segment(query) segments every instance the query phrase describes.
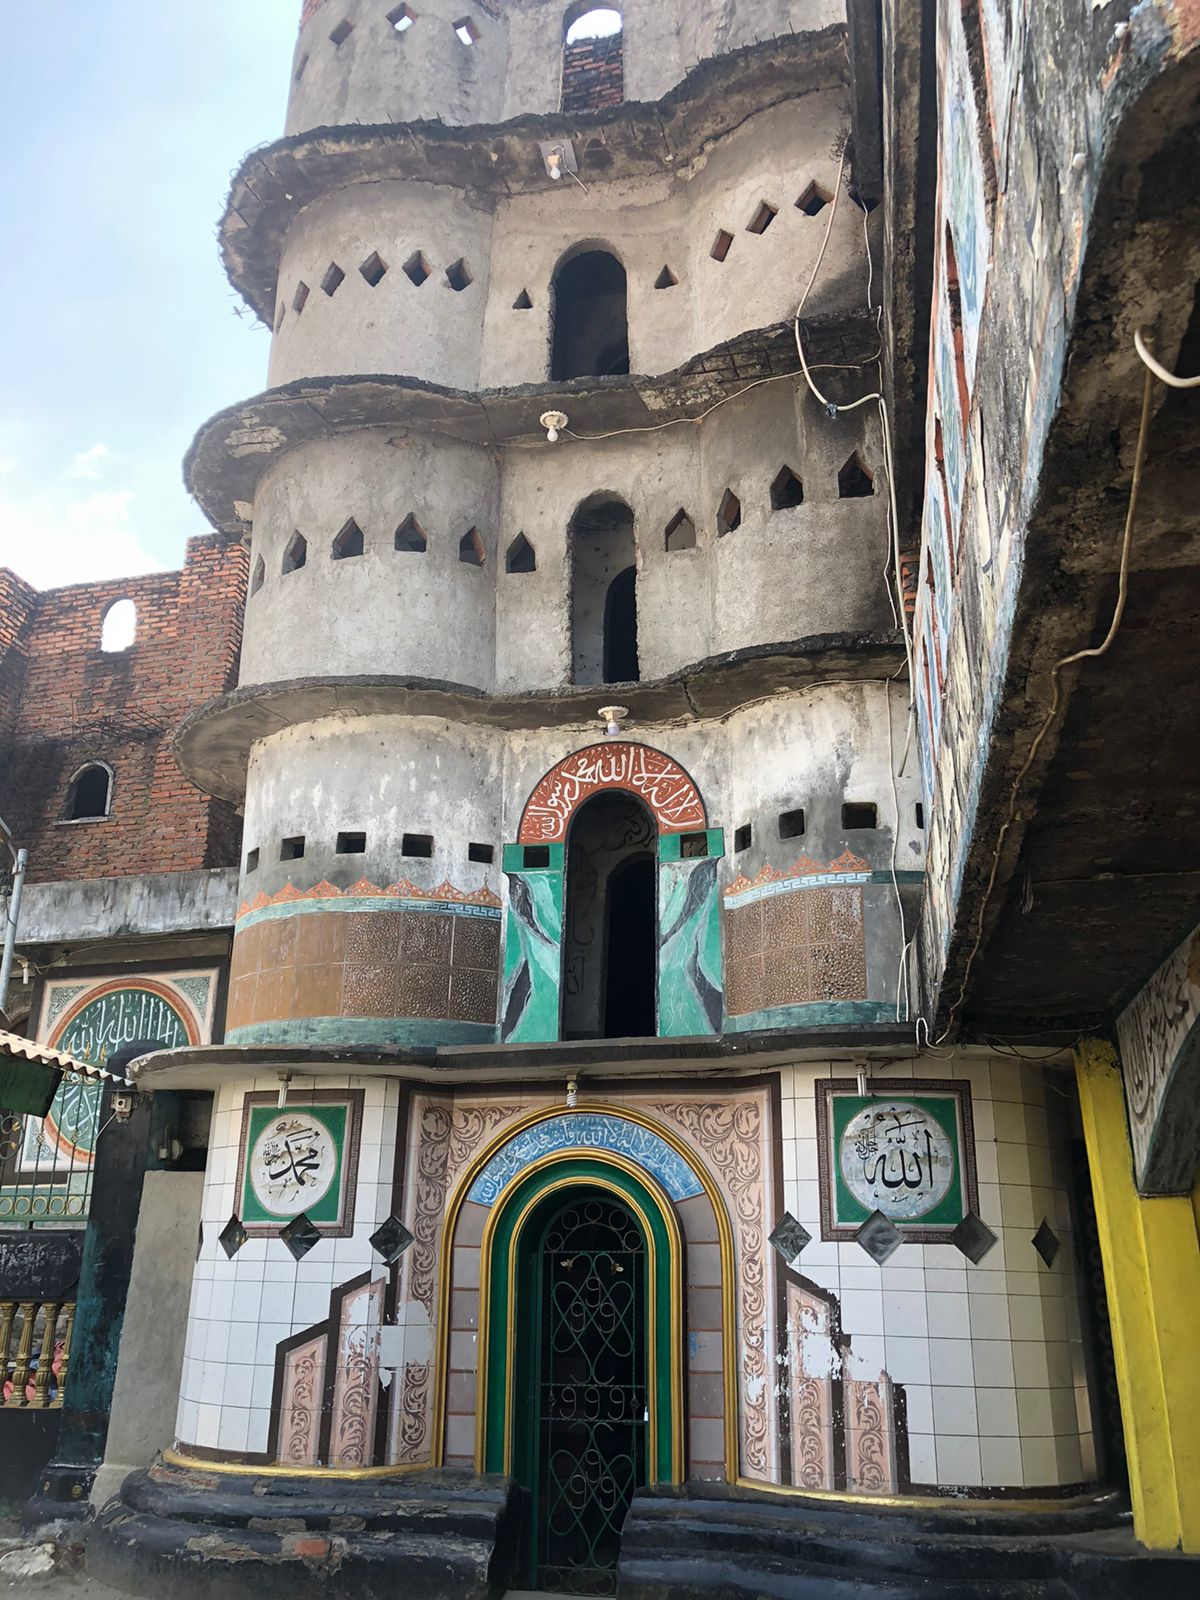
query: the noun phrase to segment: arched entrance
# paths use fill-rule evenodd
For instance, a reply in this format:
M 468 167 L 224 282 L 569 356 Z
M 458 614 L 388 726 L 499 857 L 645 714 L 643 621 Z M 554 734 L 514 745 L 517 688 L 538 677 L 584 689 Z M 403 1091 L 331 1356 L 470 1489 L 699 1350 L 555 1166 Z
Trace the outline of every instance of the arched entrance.
M 485 1231 L 481 1254 L 480 1403 L 483 1471 L 512 1473 L 527 1494 L 520 1581 L 538 1589 L 593 1595 L 614 1593 L 621 1527 L 636 1489 L 649 1483 L 681 1481 L 683 1464 L 683 1265 L 679 1229 L 670 1201 L 651 1176 L 622 1159 L 565 1151 L 515 1181 L 494 1209 Z
M 561 1036 L 566 1039 L 652 1037 L 656 1029 L 657 913 L 655 855 L 658 830 L 647 808 L 635 796 L 618 790 L 594 794 L 573 816 L 568 840 Z
M 550 380 L 564 381 L 579 377 L 628 374 L 630 367 L 627 319 L 627 288 L 625 267 L 613 253 L 602 248 L 577 246 L 556 268 L 551 286 L 553 326 Z
M 582 501 L 571 518 L 568 534 L 571 567 L 572 681 L 579 686 L 638 681 L 640 674 L 638 650 L 636 547 L 633 511 L 621 498 L 602 491 Z

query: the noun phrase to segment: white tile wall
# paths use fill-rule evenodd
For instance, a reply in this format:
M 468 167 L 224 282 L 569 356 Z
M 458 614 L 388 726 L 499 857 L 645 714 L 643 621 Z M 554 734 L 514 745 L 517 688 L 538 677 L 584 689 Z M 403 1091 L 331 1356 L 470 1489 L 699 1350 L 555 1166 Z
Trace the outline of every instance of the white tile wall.
M 969 1263 L 952 1246 L 903 1244 L 881 1269 L 856 1245 L 821 1241 L 816 1145 L 816 1085 L 818 1078 L 851 1076 L 845 1063 L 800 1063 L 782 1073 L 783 1202 L 814 1237 L 799 1259 L 800 1272 L 838 1296 L 856 1374 L 863 1375 L 882 1347 L 884 1370 L 906 1390 L 910 1470 L 914 1483 L 1031 1488 L 1081 1482 L 1094 1458 L 1079 1317 L 1067 1187 L 1069 1173 L 1060 1120 L 1063 1097 L 1045 1085 L 1041 1069 L 1006 1058 L 960 1053 L 950 1060 L 889 1063 L 878 1076 L 964 1079 L 971 1084 L 980 1214 L 1000 1240 L 979 1265 Z M 1046 1269 L 1031 1244 L 1032 1235 L 1045 1215 L 1062 1241 L 1054 1269 Z

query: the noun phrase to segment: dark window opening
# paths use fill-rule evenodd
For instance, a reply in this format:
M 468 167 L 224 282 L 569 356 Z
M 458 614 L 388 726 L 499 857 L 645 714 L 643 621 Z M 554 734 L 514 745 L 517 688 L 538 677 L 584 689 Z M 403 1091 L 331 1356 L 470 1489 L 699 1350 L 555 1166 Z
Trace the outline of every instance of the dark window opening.
M 798 507 L 803 503 L 804 495 L 802 482 L 789 466 L 784 465 L 770 486 L 770 504 L 773 511 Z
M 845 803 L 842 807 L 842 826 L 847 829 L 873 829 L 877 827 L 877 806 L 872 803 Z
M 417 19 L 417 14 L 410 9 L 408 5 L 402 4 L 387 13 L 387 19 L 398 34 L 403 35 L 413 24 Z
M 352 517 L 345 524 L 333 541 L 331 552 L 333 560 L 341 560 L 354 557 L 361 557 L 364 552 L 364 536 L 362 530 Z
M 332 297 L 344 281 L 346 273 L 335 263 L 331 263 L 321 281 L 321 288 L 327 296 Z
M 598 137 L 590 138 L 584 148 L 582 157 L 585 167 L 605 170 L 611 167 L 613 160 L 612 153 L 606 148 L 602 139 Z
M 460 258 L 446 268 L 445 276 L 450 287 L 456 292 L 463 292 L 473 281 L 473 277 L 464 260 Z
M 680 508 L 665 528 L 665 551 L 672 552 L 696 548 L 697 541 L 695 526 L 685 509 Z
M 432 835 L 403 833 L 401 853 L 404 857 L 427 858 L 432 857 L 434 840 Z
M 265 563 L 261 555 L 255 561 L 251 579 L 250 590 L 251 595 L 256 593 L 262 588 L 265 581 Z
M 354 24 L 348 19 L 343 19 L 334 29 L 329 37 L 332 43 L 338 48 L 348 39 L 354 28 Z
M 731 489 L 727 488 L 722 497 L 717 514 L 717 533 L 720 538 L 736 530 L 741 525 L 741 502 Z
M 418 250 L 411 255 L 403 265 L 402 269 L 414 286 L 419 287 L 430 277 L 432 269 L 429 263 L 422 253 Z
M 494 860 L 494 847 L 490 844 L 471 842 L 468 846 L 468 859 L 472 862 L 483 864 L 492 864 Z
M 570 114 L 601 110 L 621 103 L 624 97 L 623 78 L 623 42 L 620 13 L 611 8 L 597 8 L 585 3 L 569 9 L 566 15 L 562 69 L 561 111 Z
M 914 811 L 916 827 L 920 830 L 924 830 L 925 824 L 924 808 L 922 802 L 916 802 Z
M 719 230 L 715 238 L 710 251 L 712 258 L 719 262 L 725 262 L 733 241 L 733 235 L 725 230 Z
M 309 57 L 305 52 L 300 58 L 295 69 L 293 77 L 293 81 L 298 84 L 302 79 L 308 63 Z
M 874 493 L 874 484 L 873 475 L 863 462 L 857 450 L 844 463 L 838 474 L 838 488 L 839 498 L 871 497 Z
M 536 571 L 536 555 L 533 547 L 523 533 L 519 533 L 508 548 L 506 555 L 506 571 L 511 574 L 527 574 Z
M 280 861 L 294 860 L 303 858 L 305 853 L 305 835 L 285 837 L 280 843 L 279 857 Z
M 653 287 L 657 290 L 662 290 L 677 286 L 679 279 L 668 266 L 664 265 L 654 283 Z
M 344 831 L 338 833 L 336 837 L 336 854 L 364 854 L 366 850 L 366 833 L 359 831 Z
M 803 837 L 805 833 L 805 813 L 802 807 L 780 813 L 779 818 L 779 838 L 786 839 Z
M 777 215 L 777 208 L 762 200 L 758 206 L 751 220 L 747 225 L 747 231 L 757 235 L 765 233 Z
M 67 820 L 101 819 L 109 815 L 111 776 L 107 768 L 97 763 L 85 767 L 77 774 L 69 787 L 64 815 Z
M 485 564 L 486 556 L 485 548 L 476 528 L 472 527 L 468 529 L 460 541 L 459 548 L 459 558 L 460 562 L 477 567 L 481 567 Z
M 256 847 L 247 852 L 245 864 L 245 870 L 246 874 L 250 874 L 254 872 L 258 869 L 260 857 L 260 850 Z
M 551 380 L 562 381 L 584 376 L 621 375 L 629 372 L 626 272 L 620 261 L 606 250 L 586 250 L 571 257 L 557 269 L 552 282 L 552 337 Z
M 286 304 L 282 301 L 280 301 L 274 327 L 274 333 L 278 334 L 281 330 L 286 317 Z
M 307 548 L 307 541 L 298 530 L 289 541 L 284 552 L 282 564 L 282 573 L 287 574 L 303 568 L 306 564 Z
M 635 549 L 633 512 L 623 501 L 602 493 L 583 501 L 571 519 L 568 536 L 571 566 L 571 582 L 573 682 L 582 686 L 638 679 Z
M 708 836 L 706 832 L 696 832 L 682 835 L 680 841 L 680 851 L 681 859 L 691 859 L 708 858 Z
M 513 303 L 513 309 L 522 311 L 532 309 L 533 303 L 527 290 L 523 288 L 518 295 Z
M 297 315 L 302 312 L 310 292 L 306 283 L 299 281 L 293 298 L 292 309 Z
M 377 287 L 389 269 L 386 263 L 377 252 L 372 252 L 360 265 L 358 270 L 370 287 Z
M 809 216 L 815 217 L 831 202 L 833 197 L 831 192 L 815 181 L 811 181 L 795 202 L 796 207 Z
M 630 566 L 618 574 L 609 586 L 604 608 L 604 683 L 635 682 L 639 680 L 636 592 L 636 566 Z
M 562 1035 L 568 1039 L 654 1036 L 655 1030 L 655 995 L 657 962 L 655 824 L 645 807 L 631 794 L 615 791 L 594 796 L 574 814 L 568 839 L 563 972 Z
M 427 536 L 416 518 L 410 513 L 397 528 L 394 539 L 394 546 L 397 551 L 408 553 L 425 553 L 427 549 Z
M 750 847 L 752 840 L 752 824 L 747 823 L 736 828 L 734 834 L 734 848 L 736 854 L 742 852 Z
M 879 203 L 879 198 L 868 198 L 856 189 L 850 189 L 847 196 L 858 209 L 868 215 L 876 209 Z
M 550 864 L 550 854 L 549 847 L 544 845 L 537 846 L 525 846 L 523 853 L 523 868 L 528 869 L 548 868 Z

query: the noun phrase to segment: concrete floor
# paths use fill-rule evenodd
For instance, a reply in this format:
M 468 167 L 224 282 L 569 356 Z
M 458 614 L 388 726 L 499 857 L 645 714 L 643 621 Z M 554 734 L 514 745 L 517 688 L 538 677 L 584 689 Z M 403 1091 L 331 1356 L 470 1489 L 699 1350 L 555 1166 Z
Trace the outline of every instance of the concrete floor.
M 0 1597 L 22 1595 L 25 1600 L 131 1600 L 124 1592 L 113 1590 L 81 1570 L 61 1570 L 41 1577 L 0 1578 Z M 568 1600 L 568 1597 L 558 1596 L 541 1592 L 509 1591 L 504 1600 Z

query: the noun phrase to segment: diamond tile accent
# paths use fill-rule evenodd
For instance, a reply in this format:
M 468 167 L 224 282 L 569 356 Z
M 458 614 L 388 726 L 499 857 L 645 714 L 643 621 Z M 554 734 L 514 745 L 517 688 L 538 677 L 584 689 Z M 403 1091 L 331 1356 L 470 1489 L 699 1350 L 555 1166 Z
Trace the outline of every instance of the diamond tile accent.
M 805 1227 L 786 1210 L 769 1236 L 770 1242 L 786 1263 L 790 1263 L 796 1259 L 811 1239 L 811 1235 Z
M 1061 1248 L 1061 1242 L 1044 1217 L 1031 1241 L 1047 1268 L 1052 1267 Z
M 856 1231 L 855 1240 L 878 1265 L 882 1265 L 899 1247 L 904 1240 L 900 1231 L 882 1211 L 876 1210 Z
M 394 1264 L 414 1240 L 414 1236 L 393 1213 L 370 1237 L 369 1241 L 372 1247 L 388 1265 Z
M 294 1258 L 299 1261 L 319 1242 L 321 1235 L 316 1226 L 311 1222 L 306 1213 L 301 1212 L 280 1232 L 280 1238 Z
M 218 1236 L 218 1240 L 228 1258 L 232 1259 L 237 1253 L 248 1238 L 248 1233 L 236 1214 L 232 1215 Z
M 949 1241 L 974 1264 L 978 1264 L 997 1242 L 997 1235 L 973 1212 L 969 1212 L 949 1235 Z

